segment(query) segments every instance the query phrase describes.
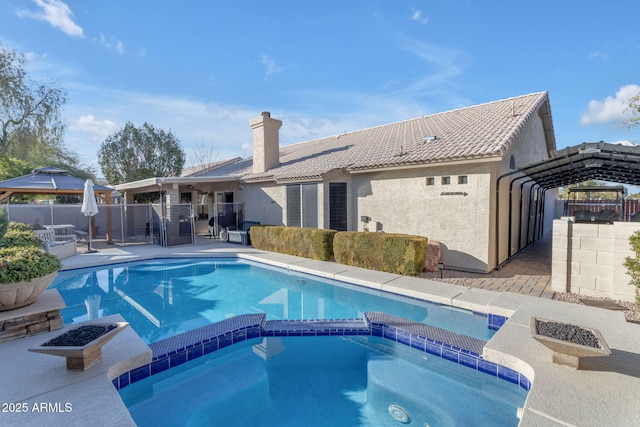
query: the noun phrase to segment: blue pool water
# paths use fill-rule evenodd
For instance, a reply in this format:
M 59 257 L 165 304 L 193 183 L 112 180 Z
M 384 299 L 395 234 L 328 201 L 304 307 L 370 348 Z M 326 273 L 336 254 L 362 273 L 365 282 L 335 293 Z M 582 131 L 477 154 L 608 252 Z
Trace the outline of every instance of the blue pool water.
M 252 339 L 209 354 L 123 388 L 120 394 L 136 423 L 140 426 L 292 426 L 447 426 L 514 426 L 518 424 L 517 408 L 523 406 L 527 392 L 519 386 L 388 340 L 376 337 L 349 336 L 345 337 L 281 337 Z
M 61 272 L 52 285 L 59 291 L 67 306 L 62 312 L 64 323 L 74 323 L 118 313 L 122 315 L 148 344 L 237 315 L 251 313 L 266 313 L 268 320 L 289 319 L 338 319 L 361 318 L 364 312 L 379 311 L 482 339 L 489 339 L 494 332 L 488 329 L 486 317 L 465 311 L 356 286 L 292 272 L 238 259 L 194 258 L 190 259 L 160 259 Z

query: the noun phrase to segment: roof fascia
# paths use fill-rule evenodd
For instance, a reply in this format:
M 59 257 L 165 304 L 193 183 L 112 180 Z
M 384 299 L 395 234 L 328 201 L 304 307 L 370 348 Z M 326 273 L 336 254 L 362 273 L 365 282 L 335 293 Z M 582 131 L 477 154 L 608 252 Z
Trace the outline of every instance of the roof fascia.
M 276 179 L 275 181 L 277 184 L 286 185 L 292 184 L 311 183 L 315 183 L 322 182 L 324 181 L 322 177 L 311 177 L 307 178 L 303 178 L 285 179 L 280 180 Z
M 178 184 L 178 185 L 183 184 L 206 183 L 229 182 L 235 182 L 240 181 L 240 178 L 236 176 L 229 176 L 227 177 L 162 177 L 150 178 L 138 181 L 131 182 L 114 186 L 115 189 L 119 191 L 134 190 L 155 186 Z
M 542 121 L 543 125 L 543 129 L 547 148 L 547 153 L 550 155 L 556 148 L 556 143 L 550 104 L 548 95 L 546 95 L 545 100 L 538 110 L 538 115 Z

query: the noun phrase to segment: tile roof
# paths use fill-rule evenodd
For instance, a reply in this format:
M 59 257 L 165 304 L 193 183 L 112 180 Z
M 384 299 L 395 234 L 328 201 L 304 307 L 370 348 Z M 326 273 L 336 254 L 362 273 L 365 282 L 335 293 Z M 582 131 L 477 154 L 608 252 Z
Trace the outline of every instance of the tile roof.
M 496 157 L 504 154 L 530 117 L 548 101 L 548 92 L 541 92 L 478 105 L 337 135 L 280 147 L 280 165 L 260 174 L 252 173 L 250 158 L 214 169 L 200 176 L 238 176 L 247 181 L 274 179 L 278 181 L 316 179 L 333 170 L 343 169 L 352 171 L 425 164 L 438 162 Z M 555 142 L 548 143 L 549 152 L 555 148 Z M 431 135 L 436 138 L 427 140 Z
M 228 165 L 233 164 L 243 159 L 237 156 L 236 158 L 235 158 L 203 164 L 198 165 L 184 168 L 180 176 L 183 177 L 189 177 L 206 176 L 207 172 L 221 168 Z

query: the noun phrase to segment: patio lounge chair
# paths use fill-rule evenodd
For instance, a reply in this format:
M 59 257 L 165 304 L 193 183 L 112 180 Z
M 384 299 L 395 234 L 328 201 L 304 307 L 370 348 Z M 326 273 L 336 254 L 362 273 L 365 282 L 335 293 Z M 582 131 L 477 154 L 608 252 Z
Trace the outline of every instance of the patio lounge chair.
M 35 232 L 43 242 L 45 251 L 51 254 L 56 255 L 60 260 L 74 255 L 77 253 L 77 245 L 75 235 L 67 236 L 56 236 L 54 229 L 46 229 L 42 230 L 35 230 Z

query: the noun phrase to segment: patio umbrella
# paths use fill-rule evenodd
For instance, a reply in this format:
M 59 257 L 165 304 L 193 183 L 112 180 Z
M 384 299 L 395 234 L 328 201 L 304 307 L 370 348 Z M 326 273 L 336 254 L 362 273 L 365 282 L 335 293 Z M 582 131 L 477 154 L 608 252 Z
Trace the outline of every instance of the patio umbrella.
M 89 179 L 87 179 L 84 185 L 83 202 L 81 210 L 82 213 L 89 218 L 88 248 L 88 252 L 96 252 L 91 250 L 91 233 L 92 235 L 91 218 L 98 213 L 98 208 L 94 191 L 94 186 L 93 182 Z

